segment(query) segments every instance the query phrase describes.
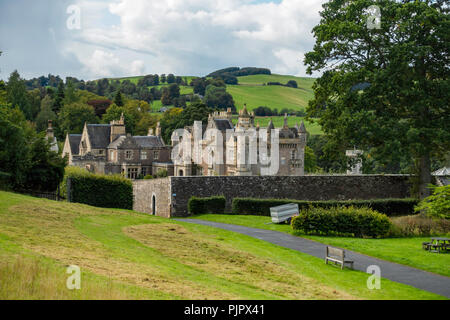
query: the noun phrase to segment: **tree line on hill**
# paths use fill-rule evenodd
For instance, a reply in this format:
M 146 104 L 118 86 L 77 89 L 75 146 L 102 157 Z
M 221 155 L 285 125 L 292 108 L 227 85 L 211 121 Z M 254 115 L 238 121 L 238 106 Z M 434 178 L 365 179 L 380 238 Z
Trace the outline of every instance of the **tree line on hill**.
M 230 68 L 221 69 L 213 72 L 207 75 L 207 76 L 215 79 L 219 79 L 223 80 L 225 84 L 236 85 L 239 83 L 237 77 L 244 76 L 263 74 L 270 75 L 272 70 L 266 68 L 244 67 L 246 68 L 232 67 L 228 67 Z

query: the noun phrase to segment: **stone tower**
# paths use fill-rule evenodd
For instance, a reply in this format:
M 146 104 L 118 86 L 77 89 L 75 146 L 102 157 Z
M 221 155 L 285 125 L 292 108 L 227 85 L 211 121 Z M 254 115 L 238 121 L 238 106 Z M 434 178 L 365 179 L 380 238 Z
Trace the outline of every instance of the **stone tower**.
M 110 142 L 114 141 L 117 137 L 121 136 L 126 134 L 126 132 L 124 120 L 124 115 L 122 112 L 120 119 L 121 120 L 114 120 L 110 122 L 111 128 L 110 138 Z

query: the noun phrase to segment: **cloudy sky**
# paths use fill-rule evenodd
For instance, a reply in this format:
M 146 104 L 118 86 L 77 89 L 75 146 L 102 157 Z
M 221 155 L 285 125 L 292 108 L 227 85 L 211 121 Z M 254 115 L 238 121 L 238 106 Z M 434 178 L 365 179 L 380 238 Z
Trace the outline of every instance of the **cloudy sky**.
M 218 69 L 233 66 L 268 67 L 275 73 L 306 76 L 303 60 L 304 53 L 312 49 L 314 41 L 310 30 L 319 22 L 319 11 L 324 0 L 92 0 L 0 0 L 0 51 L 4 51 L 0 59 L 0 79 L 6 79 L 15 68 L 25 79 L 50 73 L 88 80 L 104 77 L 117 77 L 158 73 L 202 76 Z

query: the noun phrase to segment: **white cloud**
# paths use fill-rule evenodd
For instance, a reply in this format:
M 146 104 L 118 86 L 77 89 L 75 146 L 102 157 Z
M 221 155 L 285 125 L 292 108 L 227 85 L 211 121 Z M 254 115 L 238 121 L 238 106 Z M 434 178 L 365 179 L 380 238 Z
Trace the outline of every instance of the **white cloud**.
M 303 53 L 311 50 L 314 40 L 311 34 L 312 27 L 319 22 L 319 11 L 324 0 L 284 0 L 280 3 L 255 3 L 251 1 L 225 0 L 175 0 L 159 1 L 137 0 L 118 0 L 113 2 L 80 0 L 78 4 L 82 10 L 83 30 L 67 44 L 66 50 L 75 54 L 84 66 L 84 75 L 92 77 L 128 75 L 132 72 L 140 73 L 169 73 L 203 75 L 219 68 L 231 66 L 255 66 L 271 68 L 273 72 L 305 75 L 305 68 L 301 60 Z M 109 26 L 104 20 L 116 22 Z
M 84 66 L 83 72 L 91 78 L 112 77 L 119 75 L 127 76 L 138 75 L 143 75 L 145 72 L 145 63 L 141 60 L 135 60 L 128 62 L 121 59 L 112 53 L 104 51 L 96 48 L 91 55 L 78 55 L 78 58 Z

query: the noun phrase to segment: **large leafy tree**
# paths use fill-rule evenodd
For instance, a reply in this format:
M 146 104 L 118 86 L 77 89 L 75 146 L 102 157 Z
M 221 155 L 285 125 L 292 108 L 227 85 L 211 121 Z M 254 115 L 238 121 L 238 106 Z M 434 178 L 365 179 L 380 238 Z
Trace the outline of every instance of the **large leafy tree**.
M 174 130 L 178 129 L 182 129 L 187 126 L 192 126 L 194 123 L 194 121 L 202 121 L 203 123 L 207 123 L 209 114 L 210 114 L 211 110 L 208 106 L 200 102 L 195 102 L 188 106 L 184 109 L 176 108 L 172 108 L 164 113 L 161 120 L 162 134 L 164 141 L 169 144 L 171 141 L 171 137 Z
M 81 103 L 71 103 L 73 104 L 64 105 L 58 117 L 59 126 L 61 131 L 64 137 L 68 133 L 74 134 L 78 134 L 82 133 L 83 129 L 85 123 L 92 124 L 98 123 L 99 119 L 96 117 L 94 109 L 89 105 Z
M 33 114 L 30 101 L 29 102 L 29 97 L 26 88 L 25 81 L 21 78 L 19 73 L 16 71 L 12 72 L 8 80 L 6 87 L 7 95 L 7 99 L 9 103 L 10 103 L 12 107 L 19 107 L 24 114 L 27 120 L 33 120 Z
M 328 148 L 343 152 L 347 148 L 355 146 L 371 151 L 371 156 L 381 163 L 387 164 L 407 157 L 417 169 L 421 199 L 430 194 L 427 186 L 431 181 L 431 158 L 443 156 L 450 148 L 449 71 L 450 21 L 445 1 L 418 0 L 376 0 L 332 0 L 323 5 L 320 24 L 313 29 L 316 42 L 313 50 L 305 55 L 305 62 L 309 72 L 322 71 L 322 75 L 314 85 L 315 98 L 310 102 L 307 112 L 310 118 L 317 117 L 329 139 Z M 370 13 L 367 9 L 375 4 L 381 9 L 381 24 L 372 29 L 373 24 L 367 23 Z

